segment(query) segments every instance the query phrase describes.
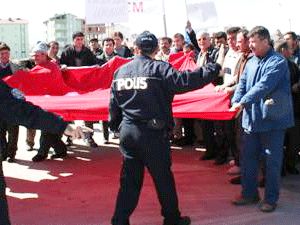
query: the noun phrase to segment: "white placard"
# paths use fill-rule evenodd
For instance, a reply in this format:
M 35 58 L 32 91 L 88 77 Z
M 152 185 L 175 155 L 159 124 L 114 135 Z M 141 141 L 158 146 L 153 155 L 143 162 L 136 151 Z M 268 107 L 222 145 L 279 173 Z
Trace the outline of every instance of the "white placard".
M 218 20 L 218 19 L 216 7 L 214 1 L 197 1 L 187 0 L 187 12 L 188 18 L 192 23 L 193 27 L 195 30 L 208 28 L 217 26 Z
M 86 23 L 89 24 L 114 23 L 125 22 L 129 21 L 128 20 L 128 0 L 86 0 Z
M 129 21 L 130 27 L 130 31 L 133 33 L 139 33 L 144 31 L 147 30 L 154 32 L 159 35 L 163 33 L 163 19 L 162 0 L 128 0 Z

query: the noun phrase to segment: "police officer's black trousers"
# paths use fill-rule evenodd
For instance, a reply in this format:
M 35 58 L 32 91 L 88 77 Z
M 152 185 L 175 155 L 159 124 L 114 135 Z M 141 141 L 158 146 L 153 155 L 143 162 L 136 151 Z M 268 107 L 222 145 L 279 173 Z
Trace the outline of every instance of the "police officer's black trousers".
M 6 187 L 3 173 L 2 166 L 2 162 L 0 162 L 0 225 L 10 225 L 8 210 L 8 206 L 5 191 L 5 187 Z
M 147 128 L 145 124 L 134 125 L 132 124 L 122 124 L 120 135 L 120 149 L 124 156 L 123 164 L 121 174 L 120 183 L 120 187 L 117 199 L 115 211 L 112 220 L 112 225 L 129 225 L 129 218 L 136 207 L 138 203 L 139 197 L 143 182 L 144 174 L 144 168 L 147 168 L 154 182 L 159 201 L 162 208 L 161 212 L 163 217 L 165 218 L 165 224 L 176 224 L 181 216 L 178 207 L 178 201 L 173 174 L 171 170 L 171 161 L 169 140 L 165 131 L 161 130 L 152 130 Z

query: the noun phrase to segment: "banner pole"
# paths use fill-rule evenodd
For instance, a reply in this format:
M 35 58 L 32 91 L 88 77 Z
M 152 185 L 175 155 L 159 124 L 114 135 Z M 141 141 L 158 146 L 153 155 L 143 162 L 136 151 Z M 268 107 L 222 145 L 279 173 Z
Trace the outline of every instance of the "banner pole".
M 163 14 L 163 18 L 164 32 L 164 36 L 167 36 L 167 28 L 166 21 L 165 6 L 165 2 L 166 1 L 162 0 L 162 4 Z
M 185 0 L 185 2 L 186 14 L 187 20 L 185 21 L 189 21 L 188 11 L 187 4 L 187 0 Z

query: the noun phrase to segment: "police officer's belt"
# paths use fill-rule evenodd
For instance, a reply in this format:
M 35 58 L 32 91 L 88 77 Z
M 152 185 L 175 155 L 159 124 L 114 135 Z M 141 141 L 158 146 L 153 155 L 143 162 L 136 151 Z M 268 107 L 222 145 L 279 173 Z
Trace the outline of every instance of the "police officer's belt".
M 165 128 L 166 126 L 166 122 L 164 120 L 156 119 L 153 119 L 149 120 L 138 120 L 141 122 L 146 124 L 149 129 L 157 130 L 161 130 Z

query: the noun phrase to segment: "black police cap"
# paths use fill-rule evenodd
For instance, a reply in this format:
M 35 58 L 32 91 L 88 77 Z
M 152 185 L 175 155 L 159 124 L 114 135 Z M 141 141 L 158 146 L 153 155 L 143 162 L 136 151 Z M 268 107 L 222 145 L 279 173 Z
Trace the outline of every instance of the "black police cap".
M 144 32 L 138 35 L 136 39 L 136 43 L 137 47 L 143 51 L 150 51 L 155 50 L 158 46 L 158 41 L 155 35 L 151 33 L 148 31 L 144 31 Z

